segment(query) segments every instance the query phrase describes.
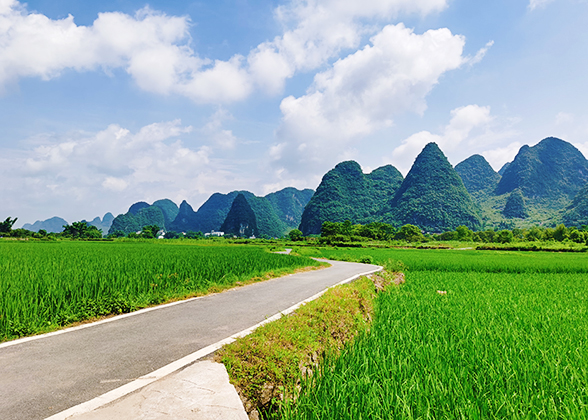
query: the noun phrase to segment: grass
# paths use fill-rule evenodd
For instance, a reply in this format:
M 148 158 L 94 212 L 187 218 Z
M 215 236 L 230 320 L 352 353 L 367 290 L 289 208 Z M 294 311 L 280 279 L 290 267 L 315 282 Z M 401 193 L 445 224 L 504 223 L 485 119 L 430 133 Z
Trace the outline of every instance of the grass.
M 359 261 L 363 258 L 371 257 L 375 264 L 386 265 L 394 271 L 435 271 L 458 272 L 503 273 L 565 273 L 588 274 L 588 255 L 581 253 L 561 253 L 497 251 L 464 250 L 450 249 L 366 249 L 302 247 L 293 250 L 300 255 L 348 261 Z
M 223 290 L 250 281 L 259 280 L 291 272 L 298 269 L 319 264 L 310 259 L 269 253 L 259 246 L 199 246 L 176 243 L 166 244 L 155 242 L 82 242 L 72 241 L 38 242 L 0 242 L 0 341 L 57 329 L 63 326 L 89 319 L 132 311 L 147 306 Z
M 588 280 L 586 273 L 586 257 L 580 255 L 541 253 L 516 253 L 404 250 L 381 252 L 374 250 L 369 252 L 377 263 L 388 259 L 408 267 L 405 284 L 380 295 L 376 301 L 375 321 L 370 330 L 362 334 L 337 357 L 327 357 L 320 367 L 320 372 L 304 382 L 298 400 L 283 405 L 279 417 L 283 419 L 549 419 L 588 418 Z M 349 251 L 331 250 L 340 255 Z
M 365 277 L 352 283 L 331 289 L 318 299 L 305 305 L 289 316 L 261 327 L 250 335 L 224 347 L 216 354 L 216 359 L 225 364 L 232 382 L 238 389 L 248 412 L 256 410 L 266 414 L 271 413 L 278 401 L 293 393 L 298 385 L 302 374 L 310 374 L 317 366 L 319 361 L 326 356 L 336 357 L 347 343 L 353 340 L 359 333 L 367 331 L 372 319 L 375 291 L 373 282 Z

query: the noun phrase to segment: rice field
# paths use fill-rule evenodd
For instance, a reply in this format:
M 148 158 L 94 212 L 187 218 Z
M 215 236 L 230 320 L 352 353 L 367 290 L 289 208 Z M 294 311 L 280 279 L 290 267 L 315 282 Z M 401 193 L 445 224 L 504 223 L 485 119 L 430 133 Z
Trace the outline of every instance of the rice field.
M 151 305 L 223 289 L 256 277 L 264 277 L 269 273 L 278 274 L 318 264 L 311 259 L 269 253 L 259 246 L 207 246 L 146 242 L 12 242 L 0 242 L 0 341 L 52 330 L 73 323 L 102 316 L 127 312 Z
M 385 249 L 353 248 L 311 248 L 296 248 L 296 252 L 302 255 L 338 260 L 358 261 L 363 257 L 372 257 L 374 264 L 384 265 L 403 271 L 465 272 L 498 273 L 567 273 L 588 274 L 588 253 L 508 251 L 484 251 L 469 249 L 462 250 L 456 249 Z
M 511 253 L 456 251 L 356 250 L 361 254 L 368 252 L 378 263 L 388 260 L 407 267 L 405 284 L 380 295 L 377 300 L 376 316 L 370 332 L 363 335 L 338 358 L 325 359 L 321 367 L 321 373 L 307 380 L 296 403 L 282 406 L 281 419 L 588 419 L 588 256 L 583 254 Z M 337 252 L 340 256 L 349 250 L 326 251 Z

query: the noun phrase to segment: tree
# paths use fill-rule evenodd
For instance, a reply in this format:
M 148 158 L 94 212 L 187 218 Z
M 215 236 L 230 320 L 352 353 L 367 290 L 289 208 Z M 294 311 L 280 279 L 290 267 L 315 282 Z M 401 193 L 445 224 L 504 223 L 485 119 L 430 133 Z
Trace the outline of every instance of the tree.
M 164 238 L 167 239 L 177 239 L 183 237 L 183 235 L 177 232 L 173 231 L 169 231 L 165 233 Z
M 498 242 L 503 243 L 509 243 L 513 241 L 513 235 L 511 231 L 507 230 L 503 230 L 498 233 Z
M 288 234 L 290 240 L 293 241 L 299 241 L 303 239 L 303 235 L 301 231 L 297 229 L 292 229 Z
M 461 225 L 456 228 L 457 239 L 460 241 L 471 241 L 473 237 L 473 232 L 468 228 L 465 226 Z
M 74 222 L 70 225 L 63 225 L 64 230 L 62 234 L 63 236 L 72 238 L 73 239 L 93 239 L 102 238 L 102 231 L 95 226 L 91 225 L 84 221 Z
M 561 242 L 569 238 L 569 234 L 568 230 L 565 226 L 564 224 L 559 224 L 555 229 L 553 233 L 553 238 L 556 240 Z
M 4 222 L 0 222 L 0 233 L 10 233 L 14 224 L 18 219 L 18 218 L 11 219 L 11 217 L 8 217 Z
M 395 239 L 402 240 L 409 242 L 414 242 L 423 241 L 424 237 L 419 227 L 409 224 L 405 224 L 407 225 L 402 226 L 398 232 L 395 236 Z
M 187 233 L 186 231 L 185 237 L 189 239 L 201 239 L 205 238 L 204 234 L 200 231 L 195 231 L 197 232 L 192 231 L 188 231 Z
M 141 232 L 141 236 L 144 238 L 152 239 L 157 237 L 157 234 L 160 229 L 157 225 L 148 225 L 143 227 Z
M 333 236 L 340 233 L 340 223 L 326 221 L 322 223 L 321 231 L 321 235 L 322 237 L 326 237 Z

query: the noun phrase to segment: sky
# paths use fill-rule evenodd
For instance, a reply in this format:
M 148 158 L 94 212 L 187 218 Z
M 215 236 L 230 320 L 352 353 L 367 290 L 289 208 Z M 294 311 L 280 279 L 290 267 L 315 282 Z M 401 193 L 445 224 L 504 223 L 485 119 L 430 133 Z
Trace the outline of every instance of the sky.
M 588 157 L 588 0 L 497 0 L 490 2 L 463 0 L 150 0 L 107 0 L 96 2 L 77 0 L 0 0 L 0 219 L 19 217 L 16 226 L 58 216 L 70 222 L 126 212 L 132 203 L 169 198 L 179 205 L 184 199 L 196 210 L 212 193 L 246 189 L 260 196 L 288 187 L 317 189 L 323 175 L 341 161 L 356 160 L 366 173 L 391 163 L 405 175 L 426 143 L 436 141 L 453 166 L 474 154 L 482 154 L 496 170 L 513 159 L 522 145 L 533 145 L 552 135 L 572 143 Z

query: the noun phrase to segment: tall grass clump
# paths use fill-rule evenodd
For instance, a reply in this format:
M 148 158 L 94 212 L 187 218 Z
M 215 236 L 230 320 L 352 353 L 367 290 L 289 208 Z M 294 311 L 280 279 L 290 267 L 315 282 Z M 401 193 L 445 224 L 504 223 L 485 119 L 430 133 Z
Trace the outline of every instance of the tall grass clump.
M 328 358 L 322 366 L 320 374 L 312 376 L 304 385 L 297 402 L 284 405 L 280 416 L 285 419 L 580 419 L 588 416 L 588 279 L 582 274 L 505 273 L 408 271 L 405 285 L 380 295 L 377 301 L 375 320 L 370 332 L 363 335 L 338 358 Z
M 168 301 L 218 291 L 249 280 L 289 272 L 295 269 L 319 264 L 310 259 L 269 253 L 259 247 L 225 246 L 206 246 L 132 242 L 97 243 L 95 242 L 0 242 L 0 341 L 50 330 L 79 321 L 112 314 L 117 314 Z

